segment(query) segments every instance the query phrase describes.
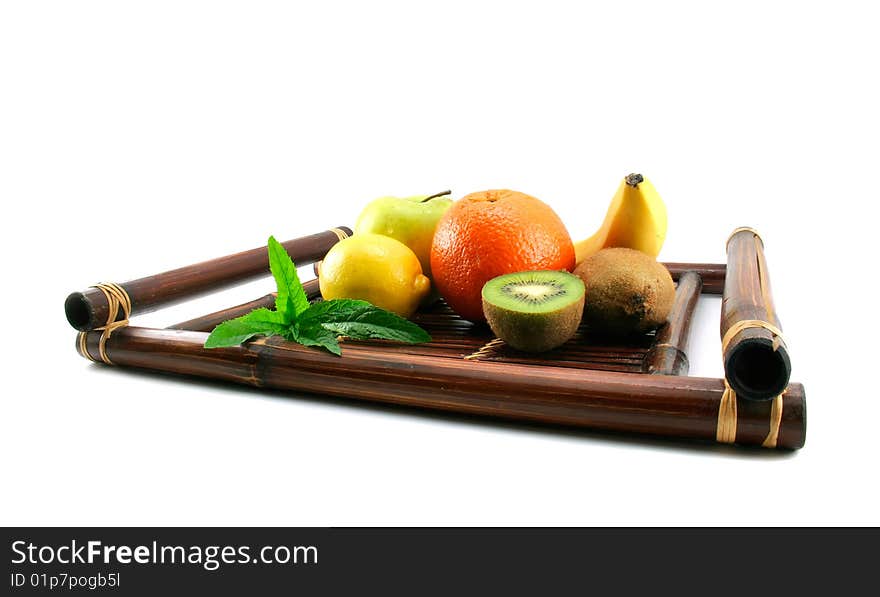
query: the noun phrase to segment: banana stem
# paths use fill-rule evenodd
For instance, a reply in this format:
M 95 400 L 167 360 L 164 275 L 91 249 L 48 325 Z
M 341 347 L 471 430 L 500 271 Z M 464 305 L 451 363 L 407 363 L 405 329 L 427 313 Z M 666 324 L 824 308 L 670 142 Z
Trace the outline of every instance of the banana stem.
M 449 195 L 451 194 L 451 190 L 446 190 L 441 192 L 428 196 L 420 202 L 424 203 L 436 198 L 444 196 Z
M 625 181 L 628 186 L 635 188 L 637 188 L 639 184 L 643 182 L 645 178 L 641 174 L 635 173 L 631 173 L 625 177 Z

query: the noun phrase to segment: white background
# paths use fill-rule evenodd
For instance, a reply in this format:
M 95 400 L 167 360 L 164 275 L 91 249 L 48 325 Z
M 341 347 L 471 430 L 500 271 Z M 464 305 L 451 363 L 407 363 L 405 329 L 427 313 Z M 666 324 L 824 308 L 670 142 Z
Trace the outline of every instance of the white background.
M 633 3 L 485 2 L 379 3 L 176 2 L 6 2 L 0 10 L 0 200 L 2 204 L 2 414 L 0 418 L 0 524 L 358 525 L 363 524 L 878 524 L 876 469 L 880 399 L 875 376 L 878 114 L 876 19 L 856 2 Z M 361 207 L 375 196 L 510 187 L 550 202 L 578 239 L 595 230 L 621 177 L 633 170 L 649 175 L 668 205 L 670 224 L 663 260 L 723 262 L 726 235 L 737 225 L 755 226 L 764 236 L 775 296 L 794 362 L 793 380 L 805 383 L 809 408 L 807 444 L 799 453 L 776 453 L 495 423 L 141 374 L 89 364 L 78 356 L 61 306 L 67 293 L 99 281 L 122 281 L 264 244 L 270 234 L 286 239 L 354 221 Z M 691 346 L 693 375 L 719 377 L 718 299 L 702 300 Z M 273 288 L 269 279 L 138 319 L 137 324 L 161 326 L 260 296 Z

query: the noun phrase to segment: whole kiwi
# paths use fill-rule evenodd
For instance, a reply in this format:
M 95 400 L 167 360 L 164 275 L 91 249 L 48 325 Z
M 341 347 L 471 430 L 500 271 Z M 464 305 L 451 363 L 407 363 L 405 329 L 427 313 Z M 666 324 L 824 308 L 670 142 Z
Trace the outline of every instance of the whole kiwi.
M 585 285 L 585 304 L 583 317 L 590 329 L 605 333 L 621 335 L 647 332 L 665 323 L 674 302 L 675 287 L 669 271 L 648 254 L 628 248 L 606 248 L 585 259 L 576 268 L 574 273 L 582 279 Z

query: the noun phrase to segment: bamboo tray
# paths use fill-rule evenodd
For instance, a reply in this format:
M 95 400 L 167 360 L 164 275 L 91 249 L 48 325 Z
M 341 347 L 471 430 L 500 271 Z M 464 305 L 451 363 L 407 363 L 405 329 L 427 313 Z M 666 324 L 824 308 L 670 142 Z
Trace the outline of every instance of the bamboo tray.
M 783 391 L 770 399 L 753 399 L 736 393 L 730 387 L 748 380 L 752 368 L 761 382 L 768 374 L 753 359 L 729 369 L 728 379 L 688 377 L 687 345 L 693 311 L 701 294 L 725 294 L 725 304 L 751 303 L 748 297 L 769 296 L 762 243 L 747 231 L 736 235 L 727 264 L 665 263 L 677 283 L 676 299 L 667 324 L 654 333 L 622 340 L 597 336 L 582 327 L 573 339 L 558 349 L 538 355 L 517 352 L 492 336 L 490 329 L 462 320 L 441 301 L 418 312 L 413 319 L 432 334 L 432 343 L 405 345 L 382 341 L 344 341 L 342 357 L 275 338 L 259 338 L 240 347 L 207 350 L 202 347 L 208 332 L 220 322 L 274 302 L 274 294 L 159 330 L 129 325 L 132 316 L 268 274 L 265 249 L 261 248 L 122 284 L 100 285 L 69 296 L 64 306 L 70 323 L 79 330 L 76 350 L 87 359 L 110 364 L 267 387 L 442 410 L 581 427 L 786 449 L 798 449 L 805 444 L 805 396 L 802 384 L 785 382 Z M 752 354 L 746 349 L 774 344 L 772 366 L 790 366 L 786 350 L 783 361 L 775 358 L 781 334 L 772 304 L 764 299 L 766 325 L 737 326 L 737 309 L 723 311 L 722 333 L 733 331 L 725 343 L 725 353 Z M 298 266 L 319 260 L 334 243 L 352 232 L 342 227 L 283 243 Z M 754 259 L 755 250 L 764 266 L 759 276 L 745 274 L 741 263 Z M 310 299 L 320 299 L 316 279 L 304 283 Z M 755 322 L 758 316 L 751 310 L 740 321 Z M 736 272 L 736 284 L 729 283 L 727 271 Z

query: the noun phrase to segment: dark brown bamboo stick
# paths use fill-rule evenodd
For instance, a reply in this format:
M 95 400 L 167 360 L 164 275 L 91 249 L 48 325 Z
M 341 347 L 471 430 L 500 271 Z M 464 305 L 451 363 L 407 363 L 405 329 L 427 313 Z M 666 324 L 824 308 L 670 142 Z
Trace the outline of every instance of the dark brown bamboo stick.
M 702 287 L 702 280 L 698 274 L 692 271 L 683 273 L 679 278 L 674 303 L 667 323 L 658 330 L 656 341 L 645 357 L 644 370 L 650 374 L 671 375 L 687 375 L 689 367 L 687 355 L 687 347 L 692 318 Z
M 261 307 L 271 307 L 274 303 L 274 294 L 269 294 L 252 301 L 227 309 L 168 326 L 168 329 L 185 329 L 195 331 L 209 331 L 222 321 L 243 315 L 251 310 Z M 699 275 L 701 280 L 703 274 L 708 276 L 710 286 L 702 285 L 701 292 L 720 294 L 723 284 L 726 266 L 722 264 L 707 264 L 667 263 L 666 266 L 677 283 L 681 275 L 689 271 Z M 432 325 L 439 319 L 448 319 L 441 324 L 454 328 L 472 328 L 474 324 L 458 319 L 449 319 L 447 313 L 419 313 L 416 317 L 418 323 Z M 304 283 L 307 294 L 311 301 L 320 295 L 317 278 Z
M 504 354 L 486 357 L 482 361 L 500 362 L 539 366 L 551 366 L 571 368 L 613 370 L 637 374 L 641 372 L 643 356 L 633 357 L 626 355 L 605 354 L 576 356 L 566 353 L 543 361 L 533 356 L 525 356 Z M 398 355 L 417 355 L 453 359 L 459 360 L 472 353 L 474 349 L 457 351 L 446 346 L 439 346 L 435 344 L 422 344 L 418 345 L 383 345 L 381 350 Z M 375 353 L 376 347 L 345 341 L 344 350 L 365 350 Z
M 276 293 L 271 293 L 249 302 L 169 326 L 165 329 L 174 329 L 209 332 L 222 322 L 241 316 L 257 308 L 274 308 Z M 308 299 L 313 300 L 320 296 L 320 292 L 317 279 L 313 279 L 302 283 Z
M 341 357 L 274 338 L 256 340 L 240 347 L 208 350 L 203 347 L 206 333 L 126 327 L 115 331 L 107 341 L 107 352 L 115 364 L 278 389 L 321 394 L 449 411 L 608 430 L 714 441 L 720 402 L 725 389 L 723 380 L 677 376 L 641 375 L 525 365 L 479 362 L 414 355 L 395 355 L 383 350 L 344 350 Z M 802 447 L 805 439 L 805 399 L 802 385 L 792 383 L 783 397 L 783 407 L 776 447 L 794 449 Z M 736 442 L 745 445 L 761 445 L 771 429 L 771 403 L 741 400 L 738 405 Z M 96 358 L 101 331 L 92 331 L 86 335 L 86 349 Z
M 254 249 L 120 284 L 131 299 L 132 315 L 146 313 L 179 302 L 251 280 L 268 274 L 268 263 L 266 247 L 259 247 Z M 65 303 L 65 311 L 69 323 L 78 330 L 89 330 L 107 324 L 109 312 L 109 304 L 104 294 L 94 286 L 81 292 L 71 293 Z M 322 258 L 331 247 L 343 236 L 350 235 L 352 230 L 341 227 L 282 243 L 297 265 L 306 265 Z M 120 308 L 115 318 L 120 321 L 124 316 Z
M 773 330 L 754 325 L 745 326 L 744 322 L 765 322 L 776 328 L 782 329 L 773 304 L 768 272 L 761 239 L 753 229 L 737 229 L 730 238 L 727 245 L 728 258 L 727 273 L 723 296 L 720 329 L 723 344 L 730 331 L 729 340 L 723 350 L 723 358 L 726 380 L 739 397 L 754 400 L 769 400 L 780 394 L 786 387 L 790 378 L 791 366 L 787 348 L 781 337 Z
M 276 293 L 271 293 L 257 299 L 235 306 L 171 325 L 167 326 L 166 329 L 187 330 L 194 331 L 209 332 L 213 330 L 216 326 L 225 321 L 239 317 L 255 309 L 262 308 L 272 308 L 275 303 Z
M 670 272 L 674 281 L 678 282 L 681 275 L 688 271 L 692 271 L 699 275 L 702 281 L 702 288 L 701 292 L 707 294 L 722 294 L 726 272 L 726 265 L 722 264 L 673 263 L 669 262 L 664 264 Z
M 663 264 L 670 272 L 675 282 L 678 282 L 680 276 L 685 272 L 692 271 L 698 274 L 703 281 L 702 292 L 709 294 L 721 294 L 723 290 L 726 266 L 725 264 L 706 264 L 670 262 Z M 313 265 L 314 275 L 319 276 L 319 261 Z

